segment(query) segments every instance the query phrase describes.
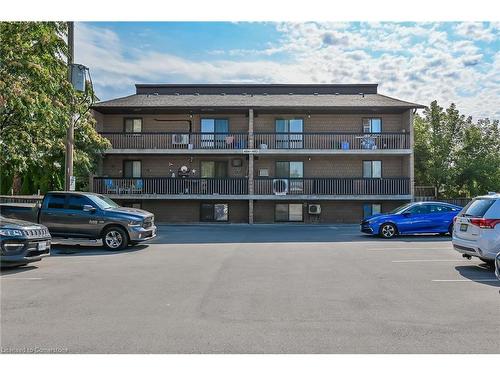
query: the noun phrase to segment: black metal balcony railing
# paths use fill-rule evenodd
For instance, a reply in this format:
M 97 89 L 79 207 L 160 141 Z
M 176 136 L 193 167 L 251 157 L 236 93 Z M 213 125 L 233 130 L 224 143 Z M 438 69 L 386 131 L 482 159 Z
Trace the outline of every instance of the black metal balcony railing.
M 261 195 L 384 195 L 410 195 L 410 178 L 384 178 L 380 179 L 358 178 L 255 178 L 254 183 L 254 195 Z M 178 194 L 197 195 L 249 195 L 248 178 L 173 178 L 163 177 L 121 178 L 95 177 L 93 183 L 93 191 L 97 193 L 119 195 L 142 194 L 153 194 L 174 195 Z
M 352 133 L 322 132 L 320 133 L 254 133 L 254 144 L 256 149 L 306 149 L 341 150 L 410 149 L 409 133 Z M 185 133 L 145 132 L 139 133 L 105 132 L 100 134 L 111 142 L 113 149 L 163 149 L 170 150 L 175 149 L 196 150 L 205 149 L 210 150 L 215 149 L 232 150 L 245 149 L 249 148 L 248 133 Z
M 101 135 L 110 141 L 113 149 L 215 149 L 243 149 L 248 147 L 248 133 L 185 133 L 179 132 L 175 133 L 157 132 L 125 133 L 121 132 L 102 132 Z
M 410 178 L 305 178 L 257 178 L 254 182 L 254 191 L 256 195 L 410 195 Z
M 200 195 L 244 195 L 248 194 L 248 178 L 179 178 L 157 177 L 131 178 L 119 178 L 95 177 L 93 183 L 93 191 L 97 193 L 125 195 L 130 194 L 159 194 L 170 195 L 177 194 Z
M 254 133 L 255 148 L 266 149 L 320 149 L 324 150 L 329 149 L 348 150 L 352 149 L 357 150 L 396 149 L 410 149 L 409 133 L 339 133 L 324 132 L 320 133 Z

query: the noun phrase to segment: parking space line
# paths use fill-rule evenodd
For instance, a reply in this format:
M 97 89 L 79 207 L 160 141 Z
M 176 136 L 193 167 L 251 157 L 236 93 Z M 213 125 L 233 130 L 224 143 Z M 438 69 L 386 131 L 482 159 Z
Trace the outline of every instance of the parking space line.
M 406 247 L 377 247 L 375 248 L 369 247 L 366 249 L 371 250 L 420 250 L 454 250 L 450 247 L 412 247 L 414 248 Z
M 493 278 L 491 279 L 457 279 L 439 280 L 431 280 L 434 282 L 486 282 L 496 282 L 500 283 L 500 280 Z
M 19 277 L 10 277 L 2 276 L 0 279 L 1 280 L 10 280 L 8 279 L 15 280 L 42 280 L 42 278 L 38 278 L 30 277 L 32 278 L 26 277 L 27 278 Z
M 464 260 L 460 259 L 423 259 L 419 260 L 393 260 L 392 263 L 404 263 L 423 262 L 470 262 L 469 260 L 465 259 Z

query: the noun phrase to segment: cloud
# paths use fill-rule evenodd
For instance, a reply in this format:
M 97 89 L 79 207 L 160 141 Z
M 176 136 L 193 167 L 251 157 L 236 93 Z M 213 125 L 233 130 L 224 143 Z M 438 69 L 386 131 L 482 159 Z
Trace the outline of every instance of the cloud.
M 271 44 L 262 50 L 222 49 L 200 52 L 200 58 L 184 58 L 172 51 L 168 53 L 126 45 L 112 30 L 99 26 L 77 23 L 76 61 L 87 65 L 91 68 L 98 95 L 104 99 L 131 94 L 134 90 L 133 84 L 141 82 L 200 82 L 312 83 L 379 83 L 379 91 L 385 94 L 424 104 L 436 98 L 443 106 L 455 101 L 461 111 L 472 116 L 500 118 L 500 58 L 498 32 L 498 24 L 450 24 L 366 23 L 356 24 L 314 23 L 280 23 L 275 26 L 282 36 L 278 43 Z M 488 41 L 488 50 L 478 43 L 478 39 L 482 42 Z M 279 54 L 280 58 L 269 59 Z

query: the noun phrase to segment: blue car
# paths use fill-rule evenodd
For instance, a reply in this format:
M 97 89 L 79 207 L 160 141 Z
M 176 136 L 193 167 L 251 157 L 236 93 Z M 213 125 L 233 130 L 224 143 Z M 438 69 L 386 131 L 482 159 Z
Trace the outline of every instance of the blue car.
M 441 234 L 452 233 L 454 217 L 461 211 L 462 207 L 450 204 L 439 202 L 416 202 L 403 205 L 385 214 L 379 214 L 367 217 L 361 223 L 361 231 L 365 233 L 379 235 L 384 238 L 391 238 L 397 235 L 403 234 L 437 233 Z

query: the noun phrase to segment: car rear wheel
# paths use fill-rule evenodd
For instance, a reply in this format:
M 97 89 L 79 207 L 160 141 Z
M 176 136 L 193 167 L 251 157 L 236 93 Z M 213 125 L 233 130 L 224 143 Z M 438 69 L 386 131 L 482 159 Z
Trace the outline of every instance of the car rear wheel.
M 379 233 L 381 237 L 386 238 L 391 238 L 397 235 L 397 229 L 395 225 L 390 223 L 384 223 L 380 228 Z
M 105 230 L 103 234 L 102 241 L 103 239 L 103 244 L 107 249 L 112 250 L 121 250 L 127 247 L 129 242 L 127 234 L 122 228 L 116 227 L 110 227 Z

